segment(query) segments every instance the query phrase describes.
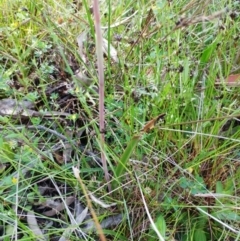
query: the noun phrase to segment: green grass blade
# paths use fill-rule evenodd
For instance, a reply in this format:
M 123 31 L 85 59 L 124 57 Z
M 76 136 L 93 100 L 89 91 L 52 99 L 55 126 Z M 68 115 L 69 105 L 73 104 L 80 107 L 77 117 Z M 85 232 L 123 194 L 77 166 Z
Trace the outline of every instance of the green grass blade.
M 201 63 L 206 64 L 209 60 L 213 54 L 216 49 L 218 42 L 216 39 L 214 42 L 209 45 L 204 49 L 202 54 L 200 60 Z
M 115 171 L 116 178 L 119 180 L 120 180 L 120 177 L 127 168 L 127 163 L 131 155 L 139 141 L 142 137 L 142 135 L 135 135 L 130 141 L 127 146 L 125 150 L 120 159 Z M 112 185 L 116 186 L 117 183 L 115 183 Z

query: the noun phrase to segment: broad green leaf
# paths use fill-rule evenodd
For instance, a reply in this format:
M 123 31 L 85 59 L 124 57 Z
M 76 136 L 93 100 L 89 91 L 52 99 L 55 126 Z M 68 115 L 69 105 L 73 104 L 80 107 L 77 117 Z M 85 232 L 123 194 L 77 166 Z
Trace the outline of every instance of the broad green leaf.
M 216 184 L 216 193 L 223 193 L 223 185 L 221 181 L 217 181 Z
M 9 143 L 5 141 L 1 138 L 0 139 L 0 159 L 1 163 L 6 163 L 11 161 L 14 157 L 14 153 L 12 149 L 11 148 L 10 143 Z
M 117 183 L 120 181 L 120 177 L 128 170 L 127 168 L 127 164 L 132 153 L 133 153 L 134 149 L 138 143 L 141 139 L 144 133 L 147 133 L 152 130 L 155 126 L 157 122 L 165 116 L 165 113 L 163 113 L 154 118 L 147 123 L 139 133 L 139 134 L 134 135 L 128 144 L 123 154 L 122 155 L 116 168 L 115 171 L 116 180 L 113 183 L 113 187 L 117 187 Z
M 166 223 L 164 217 L 161 215 L 160 214 L 157 218 L 156 222 L 155 224 L 157 228 L 163 237 L 165 237 L 166 233 Z
M 205 232 L 201 229 L 196 229 L 194 233 L 194 241 L 206 241 L 207 240 Z
M 135 135 L 130 141 L 127 146 L 125 150 L 120 159 L 115 171 L 116 178 L 117 178 L 119 182 L 120 176 L 125 172 L 123 171 L 127 170 L 127 164 L 130 157 L 133 151 L 140 139 L 141 139 L 142 135 Z M 115 182 L 114 181 L 113 186 L 116 186 L 117 184 L 117 182 Z
M 207 63 L 215 50 L 217 46 L 218 42 L 216 39 L 214 42 L 209 45 L 204 49 L 200 59 L 200 62 L 204 64 Z
M 231 211 L 228 209 L 222 209 L 224 210 L 217 211 L 212 214 L 214 216 L 221 220 L 226 221 L 238 221 L 239 223 L 240 219 L 240 216 L 235 212 Z

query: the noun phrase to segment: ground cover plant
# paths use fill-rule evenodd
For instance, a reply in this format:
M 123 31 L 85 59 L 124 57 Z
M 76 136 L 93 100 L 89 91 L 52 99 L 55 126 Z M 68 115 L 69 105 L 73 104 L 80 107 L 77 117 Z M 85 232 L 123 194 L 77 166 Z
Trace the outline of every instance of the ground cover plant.
M 131 1 L 99 1 L 100 23 L 97 18 L 97 9 L 91 1 L 50 0 L 32 1 L 2 0 L 0 4 L 1 13 L 0 18 L 0 176 L 0 240 L 165 240 L 189 241 L 222 240 L 240 240 L 239 224 L 240 220 L 239 204 L 240 178 L 239 160 L 240 130 L 239 90 L 240 86 L 239 1 L 200 1 L 196 0 L 166 1 Z M 104 89 L 100 88 L 104 76 Z M 101 28 L 97 35 L 96 28 Z

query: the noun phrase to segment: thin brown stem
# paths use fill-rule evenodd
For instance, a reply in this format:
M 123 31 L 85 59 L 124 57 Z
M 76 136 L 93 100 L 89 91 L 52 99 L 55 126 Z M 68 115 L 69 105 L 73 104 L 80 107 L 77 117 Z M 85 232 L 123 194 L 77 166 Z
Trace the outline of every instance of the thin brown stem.
M 98 0 L 94 0 L 93 5 L 94 17 L 95 21 L 96 41 L 96 45 L 97 61 L 98 69 L 99 89 L 99 119 L 100 133 L 100 137 L 101 157 L 105 176 L 105 180 L 109 183 L 108 187 L 110 192 L 111 188 L 109 180 L 109 176 L 106 159 L 105 152 L 104 144 L 105 144 L 104 136 L 105 128 L 104 124 L 105 122 L 104 99 L 104 74 L 103 53 L 103 41 L 100 23 L 100 12 L 99 7 Z

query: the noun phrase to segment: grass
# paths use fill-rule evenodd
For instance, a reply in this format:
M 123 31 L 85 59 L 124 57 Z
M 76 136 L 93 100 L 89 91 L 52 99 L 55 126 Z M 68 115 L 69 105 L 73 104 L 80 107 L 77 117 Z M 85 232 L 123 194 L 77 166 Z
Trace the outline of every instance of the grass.
M 23 1 L 3 0 L 0 4 L 1 13 L 0 22 L 0 99 L 28 100 L 35 103 L 35 111 L 45 115 L 25 117 L 20 114 L 16 116 L 0 115 L 1 136 L 0 141 L 1 170 L 0 235 L 2 240 L 97 240 L 99 229 L 95 230 L 99 221 L 107 240 L 181 240 L 188 241 L 221 240 L 239 240 L 239 192 L 240 188 L 239 155 L 240 136 L 239 121 L 239 84 L 232 88 L 226 80 L 229 75 L 239 74 L 239 1 L 114 1 L 100 1 L 101 24 L 103 36 L 108 45 L 104 60 L 105 96 L 105 146 L 101 142 L 99 129 L 97 60 L 95 47 L 94 20 L 91 9 L 91 2 L 52 1 Z M 105 181 L 100 155 L 103 150 L 106 158 L 112 191 Z M 156 122 L 149 132 L 145 125 L 162 113 L 166 113 L 163 123 Z M 72 166 L 79 168 L 81 186 L 73 173 Z M 89 211 L 94 211 L 98 219 L 95 226 Z M 76 39 L 81 34 L 82 40 L 82 48 L 78 45 Z M 55 116 L 56 112 L 68 113 L 68 116 Z M 93 210 L 88 211 L 89 201 L 87 197 L 91 199 Z M 118 61 L 114 60 L 114 49 L 117 53 Z M 75 76 L 78 69 L 82 78 Z

